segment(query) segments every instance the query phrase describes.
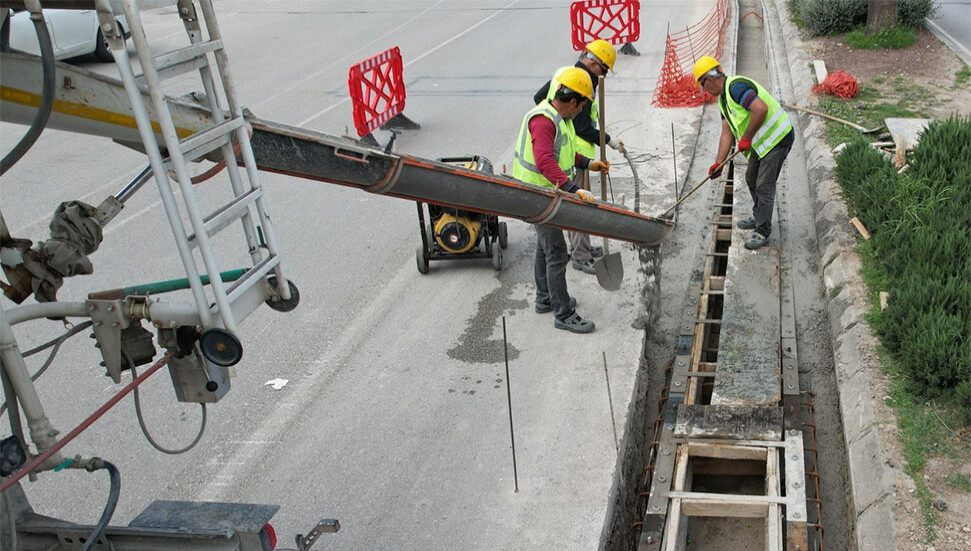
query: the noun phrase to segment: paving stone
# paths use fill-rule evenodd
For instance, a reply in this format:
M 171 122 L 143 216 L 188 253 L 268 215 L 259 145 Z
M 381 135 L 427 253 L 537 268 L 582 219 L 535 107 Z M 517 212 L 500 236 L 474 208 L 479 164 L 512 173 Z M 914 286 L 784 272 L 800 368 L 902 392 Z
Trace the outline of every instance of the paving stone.
M 875 421 L 870 388 L 870 379 L 865 372 L 858 372 L 840 384 L 840 407 L 843 420 L 845 441 L 851 444 L 875 426 Z
M 847 450 L 853 505 L 858 514 L 879 499 L 888 494 L 892 493 L 892 487 L 888 479 L 883 451 L 878 433 L 874 427 L 860 434 L 853 442 L 847 442 Z

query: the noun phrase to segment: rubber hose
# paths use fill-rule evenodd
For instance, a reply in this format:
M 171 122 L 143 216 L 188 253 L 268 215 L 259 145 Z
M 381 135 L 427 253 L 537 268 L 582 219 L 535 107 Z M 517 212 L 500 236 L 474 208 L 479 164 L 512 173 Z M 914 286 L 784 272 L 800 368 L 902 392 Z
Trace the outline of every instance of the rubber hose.
M 36 115 L 30 127 L 20 141 L 0 162 L 0 177 L 4 174 L 21 159 L 26 152 L 32 147 L 46 126 L 53 107 L 55 88 L 55 72 L 54 55 L 50 36 L 42 13 L 31 14 L 31 19 L 34 23 L 42 56 L 43 74 L 43 84 L 41 101 Z
M 9 422 L 12 432 L 18 439 L 22 448 L 26 452 L 28 449 L 25 434 L 23 428 L 17 396 L 4 366 L 0 364 L 0 383 L 2 383 L 3 391 L 5 398 L 5 406 L 9 406 Z
M 121 484 L 119 471 L 113 464 L 107 461 L 101 460 L 101 468 L 108 470 L 110 481 L 110 486 L 107 504 L 97 524 L 85 543 L 82 547 L 80 551 L 90 551 L 94 545 L 103 535 L 119 501 Z

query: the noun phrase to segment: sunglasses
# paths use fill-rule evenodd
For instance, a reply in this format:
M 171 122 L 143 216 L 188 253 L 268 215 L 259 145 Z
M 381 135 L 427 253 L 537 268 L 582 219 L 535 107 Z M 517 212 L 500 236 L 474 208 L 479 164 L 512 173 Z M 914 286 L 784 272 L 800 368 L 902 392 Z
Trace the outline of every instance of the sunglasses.
M 597 65 L 605 75 L 608 73 L 609 69 L 604 63 L 600 61 L 600 59 L 590 52 L 586 52 L 585 55 L 587 58 L 595 62 Z

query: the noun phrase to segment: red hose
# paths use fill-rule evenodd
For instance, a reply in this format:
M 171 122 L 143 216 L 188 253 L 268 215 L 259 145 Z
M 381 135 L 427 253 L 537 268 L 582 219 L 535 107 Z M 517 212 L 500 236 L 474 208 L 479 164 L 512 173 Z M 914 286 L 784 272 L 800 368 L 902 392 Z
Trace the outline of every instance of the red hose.
M 141 374 L 76 427 L 63 438 L 15 473 L 0 485 L 0 492 L 5 491 L 56 453 L 97 420 L 106 412 L 150 376 L 166 364 L 173 354 L 169 352 L 154 365 Z

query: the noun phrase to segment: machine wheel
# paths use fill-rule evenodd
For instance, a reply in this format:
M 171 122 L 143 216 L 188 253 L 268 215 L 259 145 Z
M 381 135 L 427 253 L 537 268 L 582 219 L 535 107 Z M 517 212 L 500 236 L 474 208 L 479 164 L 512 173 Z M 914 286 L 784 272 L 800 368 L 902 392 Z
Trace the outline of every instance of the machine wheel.
M 508 246 L 508 233 L 507 226 L 506 222 L 499 222 L 498 237 L 499 244 L 502 249 L 506 249 Z
M 419 245 L 416 251 L 416 256 L 417 266 L 419 273 L 423 274 L 427 274 L 429 270 L 428 256 L 423 246 Z
M 279 296 L 274 294 L 264 302 L 271 308 L 280 312 L 289 312 L 296 308 L 299 303 L 300 297 L 299 291 L 292 280 L 287 280 L 289 291 L 291 296 L 289 300 L 284 301 Z M 275 276 L 269 276 L 267 279 L 268 284 L 275 288 L 277 285 Z
M 492 247 L 492 265 L 496 271 L 501 271 L 502 267 L 502 251 L 501 247 Z

